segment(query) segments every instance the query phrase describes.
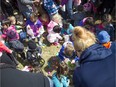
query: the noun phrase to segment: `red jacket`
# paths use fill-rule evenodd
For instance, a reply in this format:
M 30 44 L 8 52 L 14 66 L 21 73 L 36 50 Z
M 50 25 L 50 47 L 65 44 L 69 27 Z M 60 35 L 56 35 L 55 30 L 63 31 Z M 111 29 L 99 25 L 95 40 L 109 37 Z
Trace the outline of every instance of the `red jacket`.
M 6 46 L 1 42 L 0 43 L 0 52 L 3 52 L 4 51 L 8 53 L 9 53 L 13 52 Z

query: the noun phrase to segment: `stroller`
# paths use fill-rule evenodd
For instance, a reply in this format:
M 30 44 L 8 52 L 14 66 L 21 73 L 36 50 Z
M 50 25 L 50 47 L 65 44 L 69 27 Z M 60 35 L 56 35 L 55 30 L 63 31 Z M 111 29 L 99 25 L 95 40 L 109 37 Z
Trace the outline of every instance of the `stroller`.
M 42 50 L 41 47 L 37 47 L 35 42 L 32 40 L 31 39 L 28 43 L 28 46 L 29 50 L 28 48 L 26 55 L 27 53 L 27 60 L 30 64 L 31 65 L 35 67 L 37 67 L 35 66 L 41 67 L 45 64 L 45 60 L 41 57 Z

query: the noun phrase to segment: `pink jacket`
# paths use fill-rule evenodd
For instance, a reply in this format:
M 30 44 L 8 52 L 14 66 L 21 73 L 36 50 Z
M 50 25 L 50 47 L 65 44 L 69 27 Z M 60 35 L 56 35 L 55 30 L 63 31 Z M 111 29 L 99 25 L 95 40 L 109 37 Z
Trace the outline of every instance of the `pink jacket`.
M 16 30 L 15 26 L 13 25 L 11 25 L 8 29 L 4 29 L 3 31 L 2 38 L 6 39 L 7 37 L 9 41 L 16 40 L 20 39 L 19 38 L 19 35 L 17 31 Z M 7 35 L 7 33 L 10 29 L 11 31 L 11 29 L 16 32 L 16 37 L 15 37 L 12 39 L 8 38 Z
M 51 20 L 49 24 L 47 25 L 47 29 L 48 33 L 52 32 L 54 27 L 54 26 L 59 25 L 57 23 Z

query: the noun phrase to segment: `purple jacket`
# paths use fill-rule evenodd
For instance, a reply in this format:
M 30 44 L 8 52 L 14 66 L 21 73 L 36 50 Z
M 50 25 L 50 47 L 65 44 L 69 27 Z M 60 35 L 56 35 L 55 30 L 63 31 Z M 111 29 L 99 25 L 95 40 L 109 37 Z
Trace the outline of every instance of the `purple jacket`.
M 39 19 L 37 20 L 36 24 L 29 19 L 26 21 L 26 26 L 29 25 L 30 25 L 30 26 L 34 33 L 34 36 L 37 36 L 38 34 L 38 32 L 37 32 L 42 25 L 42 24 Z

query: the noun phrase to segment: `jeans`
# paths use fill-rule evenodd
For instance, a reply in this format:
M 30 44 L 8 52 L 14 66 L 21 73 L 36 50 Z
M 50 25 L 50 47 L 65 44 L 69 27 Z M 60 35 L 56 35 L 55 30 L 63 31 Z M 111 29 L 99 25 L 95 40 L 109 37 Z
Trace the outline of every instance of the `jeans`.
M 72 0 L 68 0 L 67 5 L 66 3 L 66 8 L 69 15 L 70 18 L 72 13 L 73 13 L 72 8 L 73 1 Z
M 23 15 L 28 19 L 29 19 L 32 13 L 32 12 L 33 11 L 30 10 L 22 12 Z

